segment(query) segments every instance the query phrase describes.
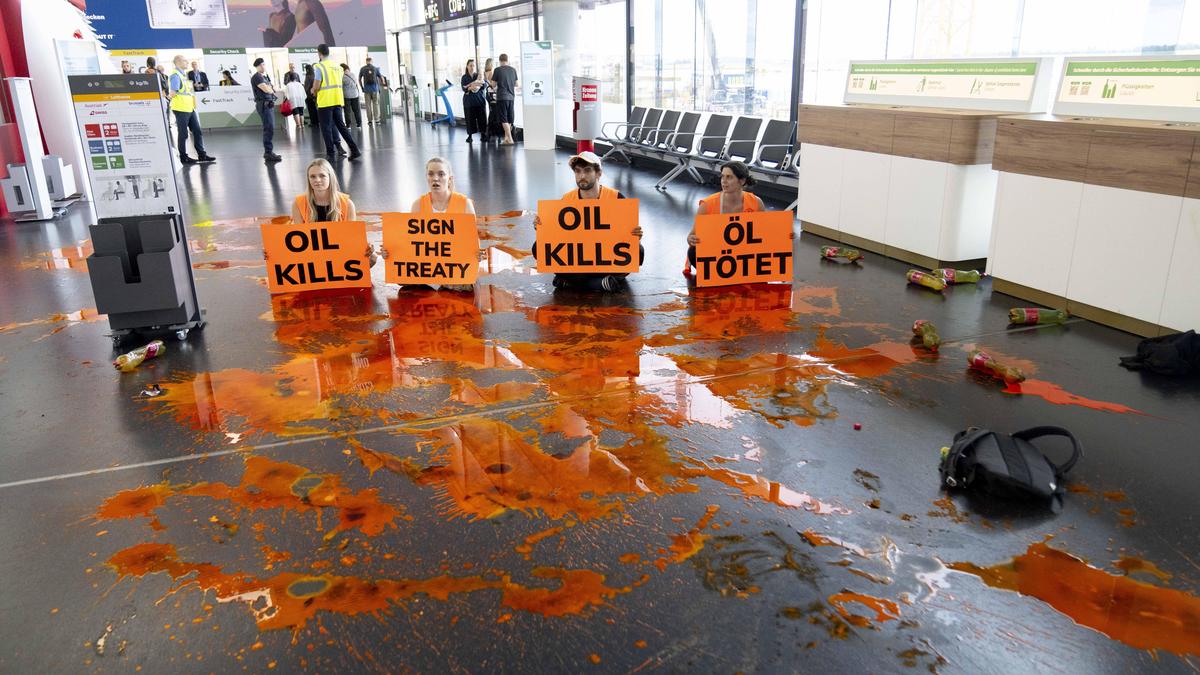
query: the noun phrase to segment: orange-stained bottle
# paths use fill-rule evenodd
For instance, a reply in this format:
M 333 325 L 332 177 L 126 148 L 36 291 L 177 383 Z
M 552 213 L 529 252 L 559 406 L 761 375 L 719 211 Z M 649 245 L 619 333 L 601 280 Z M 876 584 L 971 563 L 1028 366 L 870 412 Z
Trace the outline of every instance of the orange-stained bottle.
M 921 342 L 925 348 L 931 351 L 938 351 L 941 343 L 941 340 L 935 326 L 930 321 L 924 320 L 916 320 L 912 326 L 912 330 L 914 334 Z
M 822 257 L 829 259 L 844 258 L 850 262 L 854 262 L 863 258 L 861 252 L 855 249 L 845 248 L 833 246 L 824 246 L 821 250 Z
M 1019 383 L 1026 379 L 1022 371 L 1016 368 L 998 362 L 991 356 L 981 350 L 975 349 L 968 354 L 968 362 L 971 368 L 985 372 L 1008 383 Z
M 1069 317 L 1066 311 L 1035 308 L 1013 308 L 1009 310 L 1010 323 L 1015 324 L 1041 324 L 1064 323 Z
M 969 283 L 977 283 L 982 277 L 981 273 L 975 270 L 958 270 L 951 268 L 939 268 L 931 271 L 931 274 L 940 278 L 948 284 Z
M 166 351 L 165 344 L 160 340 L 155 340 L 144 346 L 121 355 L 113 362 L 113 366 L 123 372 L 131 372 L 146 360 L 155 358 Z
M 907 272 L 906 277 L 909 283 L 919 285 L 937 291 L 943 291 L 946 287 L 946 283 L 940 278 L 931 274 L 915 269 L 911 269 Z

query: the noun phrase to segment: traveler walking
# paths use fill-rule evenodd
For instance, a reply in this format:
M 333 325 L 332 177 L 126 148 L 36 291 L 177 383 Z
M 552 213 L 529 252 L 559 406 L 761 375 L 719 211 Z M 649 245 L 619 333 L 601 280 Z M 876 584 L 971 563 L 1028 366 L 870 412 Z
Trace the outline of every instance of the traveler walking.
M 355 126 L 361 130 L 362 126 L 362 120 L 360 100 L 360 93 L 357 82 L 351 74 L 350 67 L 344 63 L 341 66 L 343 70 L 342 88 L 343 88 L 344 107 L 346 112 L 346 118 L 348 126 Z M 354 121 L 352 125 L 350 122 L 352 117 Z
M 368 124 L 373 125 L 379 121 L 379 94 L 382 77 L 381 71 L 372 63 L 372 57 L 366 56 L 365 65 L 360 69 L 358 77 L 364 97 L 367 114 Z
M 310 126 L 319 124 L 316 102 L 316 98 L 313 92 L 313 87 L 315 72 L 315 68 L 310 64 L 304 64 L 304 68 L 305 74 L 303 87 L 306 95 L 305 102 Z
M 486 101 L 487 84 L 477 72 L 474 59 L 468 59 L 461 80 L 461 84 L 463 91 L 463 107 L 468 129 L 467 142 L 472 143 L 472 134 L 479 132 L 484 142 L 488 140 Z
M 492 77 L 492 85 L 496 90 L 497 105 L 499 110 L 499 119 L 503 130 L 504 138 L 500 145 L 513 145 L 512 129 L 514 122 L 515 98 L 518 76 L 516 69 L 508 65 L 508 56 L 505 52 L 499 55 L 499 66 L 494 71 Z

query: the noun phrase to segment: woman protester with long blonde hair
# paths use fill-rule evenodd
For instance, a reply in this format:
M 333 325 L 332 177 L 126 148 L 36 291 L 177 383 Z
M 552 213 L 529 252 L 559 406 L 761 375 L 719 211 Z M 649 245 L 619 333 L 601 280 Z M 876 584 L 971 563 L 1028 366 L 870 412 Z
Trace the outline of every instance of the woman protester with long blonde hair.
M 306 190 L 295 198 L 291 213 L 291 223 L 341 222 L 357 220 L 357 211 L 354 203 L 348 194 L 341 192 L 337 176 L 329 162 L 321 157 L 310 162 L 306 169 Z M 371 267 L 377 263 L 377 256 L 373 246 L 369 244 L 365 254 L 369 259 Z

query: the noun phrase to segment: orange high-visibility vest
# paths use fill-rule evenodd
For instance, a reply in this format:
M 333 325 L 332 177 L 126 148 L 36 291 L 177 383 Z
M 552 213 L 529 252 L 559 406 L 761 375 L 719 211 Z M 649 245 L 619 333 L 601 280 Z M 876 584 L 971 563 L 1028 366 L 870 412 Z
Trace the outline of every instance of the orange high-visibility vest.
M 615 199 L 619 198 L 619 191 L 605 186 L 599 186 L 599 194 L 598 199 Z M 564 201 L 576 201 L 580 200 L 578 188 L 564 194 L 561 199 Z
M 452 192 L 447 204 L 446 213 L 468 213 L 468 199 L 463 193 Z M 431 193 L 426 193 L 420 198 L 419 213 L 435 213 L 433 205 Z
M 296 197 L 295 202 L 296 207 L 301 216 L 301 223 L 315 222 L 312 219 L 314 215 L 310 209 L 307 194 L 301 194 Z M 339 201 L 339 210 L 343 219 L 346 217 L 349 211 L 350 200 L 347 194 L 339 192 L 337 197 Z
M 719 192 L 702 199 L 699 203 L 704 209 L 706 215 L 721 214 L 721 197 L 722 193 Z M 759 200 L 751 193 L 743 191 L 743 203 L 741 212 L 756 212 L 760 211 Z

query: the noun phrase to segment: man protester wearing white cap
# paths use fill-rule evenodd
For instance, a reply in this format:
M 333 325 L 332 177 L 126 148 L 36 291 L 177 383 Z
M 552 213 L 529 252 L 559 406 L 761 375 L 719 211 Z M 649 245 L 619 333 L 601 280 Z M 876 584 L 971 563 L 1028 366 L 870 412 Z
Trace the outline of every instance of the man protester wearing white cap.
M 273 152 L 273 138 L 275 127 L 275 105 L 277 98 L 275 90 L 265 67 L 265 60 L 260 57 L 253 62 L 256 72 L 251 79 L 256 108 L 262 122 L 263 135 L 264 159 L 268 162 L 277 162 L 283 158 Z
M 601 160 L 596 154 L 590 151 L 585 151 L 571 157 L 568 163 L 574 173 L 577 189 L 570 190 L 560 198 L 564 201 L 586 200 L 625 199 L 624 195 L 615 189 L 600 185 L 600 179 L 602 175 Z M 598 290 L 614 292 L 622 288 L 627 273 L 614 274 L 604 273 L 560 273 L 555 275 L 553 285 L 557 288 L 571 287 L 586 290 Z M 633 234 L 640 239 L 644 233 L 639 225 L 633 230 Z M 639 243 L 639 265 L 644 261 L 644 249 Z M 536 261 L 538 246 L 536 239 L 533 245 L 533 254 Z M 535 216 L 534 225 L 535 231 L 540 224 L 540 217 Z

